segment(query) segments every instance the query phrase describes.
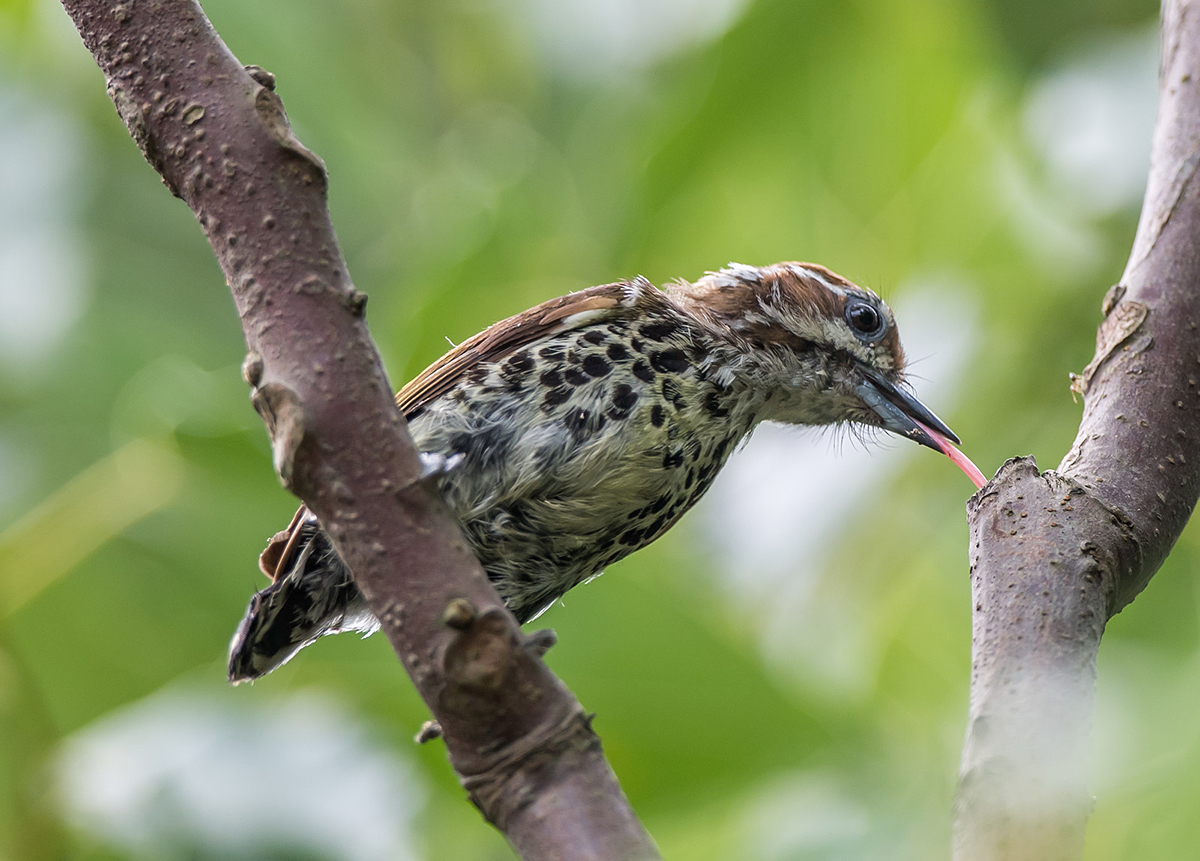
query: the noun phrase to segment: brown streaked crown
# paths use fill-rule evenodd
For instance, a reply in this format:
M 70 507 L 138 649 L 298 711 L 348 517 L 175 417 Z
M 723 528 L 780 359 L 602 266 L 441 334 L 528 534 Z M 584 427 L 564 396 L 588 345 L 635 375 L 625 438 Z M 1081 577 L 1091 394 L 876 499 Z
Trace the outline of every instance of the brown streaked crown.
M 816 344 L 841 349 L 897 379 L 906 363 L 892 311 L 874 292 L 853 283 L 821 265 L 801 262 L 783 262 L 761 268 L 733 263 L 692 283 L 678 282 L 668 286 L 667 293 L 698 316 L 730 330 L 753 346 L 783 345 L 798 350 Z M 886 330 L 877 342 L 867 343 L 856 337 L 845 321 L 847 305 L 857 300 L 872 304 L 886 322 Z

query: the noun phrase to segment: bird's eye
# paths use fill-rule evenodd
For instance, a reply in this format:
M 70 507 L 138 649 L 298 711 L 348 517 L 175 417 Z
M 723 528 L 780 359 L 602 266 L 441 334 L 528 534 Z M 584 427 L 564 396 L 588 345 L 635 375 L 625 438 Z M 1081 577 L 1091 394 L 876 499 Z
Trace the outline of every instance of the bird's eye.
M 855 301 L 848 305 L 845 312 L 846 319 L 850 326 L 861 339 L 869 341 L 877 340 L 883 335 L 886 327 L 882 315 L 873 305 L 862 301 Z

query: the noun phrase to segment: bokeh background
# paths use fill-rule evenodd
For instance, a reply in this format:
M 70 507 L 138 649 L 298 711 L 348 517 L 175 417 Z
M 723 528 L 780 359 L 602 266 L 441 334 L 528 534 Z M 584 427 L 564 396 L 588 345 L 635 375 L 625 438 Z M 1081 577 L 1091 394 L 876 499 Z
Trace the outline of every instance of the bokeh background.
M 397 385 L 481 326 L 565 291 L 640 273 L 659 283 L 737 262 L 813 259 L 883 293 L 896 306 L 921 396 L 948 420 L 989 476 L 1007 456 L 1033 453 L 1048 468 L 1068 449 L 1080 411 L 1066 384 L 1090 358 L 1101 295 L 1120 276 L 1140 205 L 1155 107 L 1157 43 L 1154 0 L 209 0 L 204 7 L 239 58 L 272 70 L 300 137 L 329 163 L 333 216 L 388 369 Z M 49 0 L 0 0 L 0 859 L 508 859 L 512 853 L 465 801 L 439 745 L 411 743 L 426 714 L 383 639 L 329 638 L 254 687 L 225 686 L 224 649 L 250 593 L 263 585 L 255 556 L 296 505 L 273 477 L 267 443 L 237 370 L 245 348 L 221 275 L 187 207 L 168 195 L 120 125 L 97 71 L 60 7 Z M 832 860 L 948 858 L 950 813 L 966 710 L 970 631 L 964 502 L 973 487 L 945 458 L 901 441 L 869 446 L 835 435 L 766 427 L 734 459 L 709 497 L 666 538 L 573 593 L 541 619 L 561 636 L 548 661 L 590 709 L 628 794 L 669 859 Z M 1100 658 L 1089 860 L 1193 858 L 1200 841 L 1200 532 L 1191 528 L 1145 594 L 1110 624 Z

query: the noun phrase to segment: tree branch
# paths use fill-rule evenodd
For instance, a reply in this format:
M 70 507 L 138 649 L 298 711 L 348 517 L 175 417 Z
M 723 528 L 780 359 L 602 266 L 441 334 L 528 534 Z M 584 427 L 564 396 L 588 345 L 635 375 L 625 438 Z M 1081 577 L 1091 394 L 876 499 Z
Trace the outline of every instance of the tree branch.
M 222 42 L 194 0 L 64 0 L 64 6 L 107 78 L 109 95 L 136 142 L 169 189 L 192 208 L 220 262 L 238 308 L 249 351 L 243 370 L 272 438 L 275 467 L 283 482 L 320 518 L 444 733 L 451 762 L 477 805 L 526 859 L 626 859 L 659 857 L 627 803 L 578 702 L 542 663 L 491 586 L 441 502 L 420 482 L 421 466 L 362 316 L 366 298 L 350 281 L 327 211 L 325 167 L 294 137 L 269 72 L 241 65 Z
M 1097 652 L 1106 621 L 1144 589 L 1177 540 L 1200 495 L 1200 243 L 1200 190 L 1194 180 L 1200 157 L 1200 8 L 1190 0 L 1166 0 L 1163 5 L 1160 99 L 1148 185 L 1136 239 L 1122 281 L 1105 296 L 1095 358 L 1072 384 L 1086 399 L 1077 439 L 1057 470 L 1039 474 L 1032 457 L 1010 460 L 968 504 L 974 612 L 970 710 L 955 817 L 955 859 L 1079 859 L 1090 802 L 1086 781 Z

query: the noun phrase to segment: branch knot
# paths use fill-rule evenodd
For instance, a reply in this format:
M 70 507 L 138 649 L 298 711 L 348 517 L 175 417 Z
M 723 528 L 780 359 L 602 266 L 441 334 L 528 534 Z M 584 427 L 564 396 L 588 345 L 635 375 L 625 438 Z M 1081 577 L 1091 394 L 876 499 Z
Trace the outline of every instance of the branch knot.
M 526 806 L 537 799 L 544 785 L 554 782 L 556 774 L 572 770 L 580 758 L 601 752 L 600 740 L 591 727 L 593 717 L 576 704 L 576 708 L 556 721 L 543 724 L 488 757 L 489 765 L 482 770 L 460 778 L 471 800 L 489 821 L 502 831 L 507 831 L 508 820 Z
M 276 144 L 307 162 L 314 168 L 322 188 L 327 187 L 327 171 L 323 160 L 300 142 L 293 131 L 280 98 L 274 91 L 259 83 L 259 87 L 255 96 L 254 107 L 259 120 Z
M 271 382 L 255 389 L 251 396 L 252 404 L 266 423 L 272 442 L 274 467 L 284 485 L 290 488 L 296 456 L 306 432 L 306 425 L 303 405 L 298 394 L 290 388 L 280 382 Z

